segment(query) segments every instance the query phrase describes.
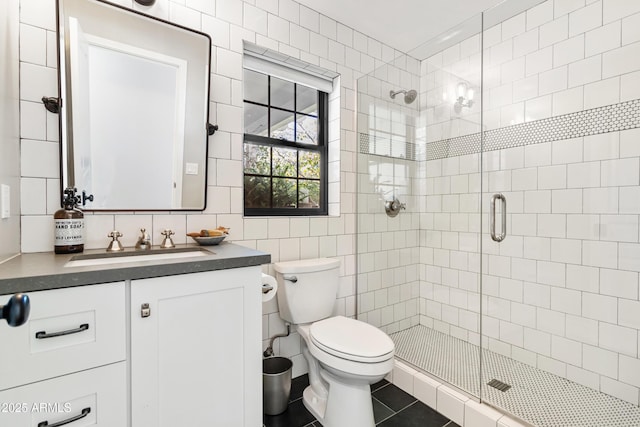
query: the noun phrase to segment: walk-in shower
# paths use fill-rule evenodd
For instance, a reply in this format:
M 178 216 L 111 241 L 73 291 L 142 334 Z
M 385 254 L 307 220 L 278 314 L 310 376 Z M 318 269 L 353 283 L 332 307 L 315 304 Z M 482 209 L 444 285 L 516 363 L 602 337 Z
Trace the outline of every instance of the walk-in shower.
M 631 59 L 640 56 L 640 35 L 632 29 L 640 20 L 640 6 L 617 2 L 507 1 L 358 79 L 357 317 L 388 332 L 396 344 L 398 358 L 404 363 L 476 399 L 535 426 L 640 426 L 640 139 L 640 63 Z M 391 219 L 384 213 L 384 202 L 393 193 L 406 203 L 406 209 Z M 415 103 L 392 102 L 393 94 L 409 94 L 399 87 L 416 87 Z M 507 236 L 497 240 L 491 238 L 492 222 L 498 236 Z M 528 2 L 527 10 L 513 8 Z

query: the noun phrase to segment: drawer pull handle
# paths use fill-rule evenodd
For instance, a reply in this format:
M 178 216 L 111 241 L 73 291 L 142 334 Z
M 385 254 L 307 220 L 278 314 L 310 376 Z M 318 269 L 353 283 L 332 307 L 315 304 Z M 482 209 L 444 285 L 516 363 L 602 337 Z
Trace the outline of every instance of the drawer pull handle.
M 89 329 L 89 324 L 81 324 L 78 328 L 74 329 L 57 332 L 49 333 L 45 331 L 40 331 L 35 334 L 36 339 L 41 339 L 52 338 L 67 335 L 78 333 Z
M 85 417 L 91 412 L 91 408 L 87 407 L 82 410 L 81 414 L 78 415 L 73 417 L 66 420 L 61 421 L 54 424 L 49 424 L 48 421 L 44 421 L 39 423 L 37 427 L 59 427 L 76 421 L 81 419 Z

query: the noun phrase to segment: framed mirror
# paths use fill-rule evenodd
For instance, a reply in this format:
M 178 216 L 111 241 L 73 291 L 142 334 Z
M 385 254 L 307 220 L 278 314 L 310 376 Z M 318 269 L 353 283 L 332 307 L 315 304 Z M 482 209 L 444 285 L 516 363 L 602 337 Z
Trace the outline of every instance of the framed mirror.
M 58 29 L 61 166 L 61 188 L 76 187 L 79 194 L 84 194 L 82 209 L 89 210 L 204 210 L 206 202 L 207 152 L 211 41 L 208 35 L 124 8 L 101 0 L 58 0 Z

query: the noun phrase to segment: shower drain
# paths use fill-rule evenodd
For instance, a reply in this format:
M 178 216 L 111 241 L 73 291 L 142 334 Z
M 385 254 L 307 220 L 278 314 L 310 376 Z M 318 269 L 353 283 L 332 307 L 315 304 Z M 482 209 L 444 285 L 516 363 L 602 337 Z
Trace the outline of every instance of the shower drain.
M 499 390 L 500 391 L 505 392 L 512 387 L 508 384 L 496 379 L 492 379 L 491 381 L 486 384 L 488 385 Z

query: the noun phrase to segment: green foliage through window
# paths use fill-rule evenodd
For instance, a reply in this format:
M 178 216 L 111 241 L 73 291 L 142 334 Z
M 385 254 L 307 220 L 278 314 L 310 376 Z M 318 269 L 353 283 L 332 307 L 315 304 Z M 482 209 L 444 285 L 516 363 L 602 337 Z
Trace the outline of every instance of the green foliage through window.
M 327 163 L 327 93 L 250 70 L 244 70 L 244 117 L 245 121 L 244 150 L 244 197 L 245 215 L 322 215 L 327 213 L 327 180 L 326 175 Z

